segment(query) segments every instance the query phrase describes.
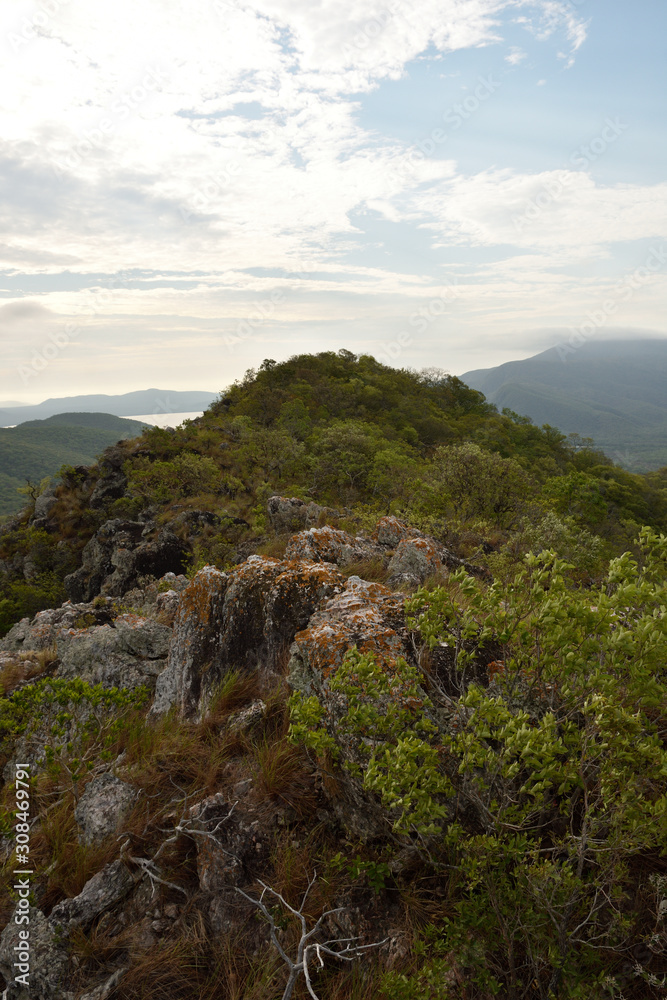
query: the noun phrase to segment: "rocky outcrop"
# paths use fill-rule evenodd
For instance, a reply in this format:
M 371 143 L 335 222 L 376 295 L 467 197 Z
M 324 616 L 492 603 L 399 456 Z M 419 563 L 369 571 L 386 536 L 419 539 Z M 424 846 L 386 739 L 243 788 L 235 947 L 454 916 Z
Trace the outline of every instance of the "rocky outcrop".
M 315 695 L 324 709 L 323 722 L 340 749 L 343 759 L 358 763 L 354 747 L 346 743 L 339 732 L 338 723 L 346 707 L 345 699 L 340 693 L 331 691 L 328 679 L 341 664 L 348 650 L 355 646 L 361 653 L 372 653 L 380 664 L 388 670 L 398 657 L 409 657 L 411 652 L 404 617 L 404 598 L 378 583 L 369 583 L 353 576 L 349 578 L 345 591 L 329 600 L 310 620 L 307 628 L 296 635 L 288 667 L 288 682 L 292 688 L 307 696 Z M 351 779 L 329 790 L 330 804 L 339 821 L 364 842 L 385 832 L 386 820 L 377 803 L 364 793 L 359 781 Z
M 3 997 L 7 1000 L 52 1000 L 57 997 L 67 1000 L 75 995 L 63 990 L 69 963 L 66 941 L 56 935 L 53 925 L 41 911 L 34 907 L 29 907 L 26 912 L 29 919 L 29 938 L 30 948 L 28 961 L 16 967 L 14 963 L 25 953 L 20 950 L 24 940 L 20 935 L 26 930 L 26 923 L 18 924 L 11 918 L 0 938 L 0 972 L 8 984 Z M 29 989 L 17 982 L 15 977 L 26 971 L 29 975 Z
M 37 613 L 33 619 L 24 618 L 13 627 L 0 642 L 0 649 L 13 651 L 45 649 L 53 645 L 59 632 L 64 629 L 72 630 L 84 628 L 94 625 L 110 623 L 115 616 L 112 600 L 100 603 L 73 604 L 68 601 L 59 608 L 46 610 Z
M 188 546 L 168 528 L 157 530 L 154 522 L 130 521 L 117 518 L 105 522 L 83 549 L 81 567 L 64 579 L 65 588 L 72 602 L 89 601 L 98 594 L 120 596 L 132 588 L 141 576 L 161 577 L 168 572 L 180 573 L 186 565 Z
M 68 946 L 70 933 L 77 928 L 86 929 L 99 917 L 120 904 L 134 888 L 135 881 L 122 861 L 118 860 L 107 865 L 88 881 L 79 895 L 56 904 L 48 918 L 37 907 L 28 907 L 24 912 L 30 922 L 18 924 L 11 918 L 0 938 L 0 971 L 7 984 L 3 1000 L 73 1000 L 82 993 L 66 988 L 71 968 Z M 20 935 L 29 927 L 29 954 L 22 950 L 25 940 Z M 24 971 L 28 973 L 29 988 L 17 981 L 15 977 Z M 20 960 L 25 955 L 28 959 L 23 966 Z M 100 992 L 96 995 L 101 999 L 107 994 Z M 20 968 L 15 965 L 18 959 Z
M 421 537 L 410 537 L 400 541 L 388 565 L 388 570 L 390 574 L 389 583 L 395 586 L 403 583 L 418 585 L 442 568 L 444 552 L 443 548 L 432 539 Z
M 89 502 L 91 508 L 96 509 L 104 507 L 109 501 L 123 497 L 127 487 L 128 480 L 123 471 L 123 467 L 127 454 L 122 447 L 113 446 L 106 449 L 99 462 L 100 476 L 94 486 Z
M 55 930 L 66 933 L 77 927 L 86 927 L 91 925 L 95 919 L 115 906 L 125 898 L 134 886 L 134 879 L 122 861 L 117 860 L 107 865 L 87 882 L 79 895 L 63 901 L 55 906 L 51 912 L 49 922 Z
M 185 717 L 200 711 L 224 672 L 231 667 L 256 670 L 259 666 L 272 667 L 283 649 L 288 647 L 296 633 L 306 625 L 314 611 L 325 599 L 342 590 L 345 580 L 332 565 L 277 560 L 254 555 L 228 575 L 210 567 L 204 567 L 182 594 L 171 643 L 167 668 L 158 680 L 152 712 L 159 715 L 175 704 Z
M 90 780 L 77 804 L 74 814 L 76 822 L 80 829 L 79 843 L 89 845 L 102 840 L 116 831 L 119 824 L 136 800 L 138 793 L 136 789 L 122 781 L 110 772 L 106 772 Z
M 269 522 L 275 534 L 288 534 L 318 525 L 324 520 L 332 520 L 342 516 L 340 511 L 334 509 L 321 506 L 312 501 L 307 502 L 297 498 L 290 498 L 274 496 L 268 499 L 267 509 Z
M 220 642 L 220 627 L 223 615 L 223 604 L 229 576 L 212 566 L 207 566 L 200 570 L 183 591 L 178 603 L 166 668 L 157 679 L 155 697 L 151 711 L 155 715 L 163 714 L 176 704 L 180 715 L 189 716 L 195 711 L 200 699 L 202 675 L 219 656 Z
M 143 684 L 153 690 L 157 676 L 165 669 L 172 629 L 153 620 L 129 613 L 120 616 L 111 623 L 83 629 L 64 629 L 59 632 L 56 642 L 57 653 L 61 662 L 58 671 L 59 676 L 65 678 L 78 677 L 92 684 L 101 684 L 105 687 L 122 687 L 133 690 Z
M 34 528 L 48 528 L 48 518 L 51 511 L 57 503 L 57 499 L 55 495 L 55 484 L 49 484 L 43 492 L 36 498 L 31 522 Z
M 309 620 L 307 628 L 296 634 L 290 653 L 288 680 L 291 687 L 306 695 L 326 696 L 328 690 L 327 677 L 340 665 L 347 651 L 355 645 L 361 652 L 372 652 L 380 662 L 390 662 L 400 656 L 408 656 L 410 652 L 404 617 L 404 597 L 377 583 L 369 583 L 355 576 L 348 578 L 345 590 L 328 601 Z
M 285 553 L 285 559 L 300 559 L 315 562 L 329 562 L 342 566 L 368 559 L 382 558 L 385 553 L 381 547 L 360 536 L 353 536 L 341 530 L 328 526 L 298 532 L 289 540 Z
M 394 549 L 405 539 L 423 537 L 420 531 L 409 526 L 398 518 L 392 515 L 388 515 L 381 518 L 378 522 L 370 538 L 384 549 Z

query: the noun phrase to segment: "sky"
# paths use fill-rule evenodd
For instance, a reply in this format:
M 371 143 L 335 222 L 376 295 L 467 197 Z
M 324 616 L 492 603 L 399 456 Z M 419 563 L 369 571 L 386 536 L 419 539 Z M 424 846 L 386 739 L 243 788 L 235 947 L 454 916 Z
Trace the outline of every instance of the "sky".
M 438 367 L 455 374 L 529 356 L 563 341 L 575 345 L 589 338 L 667 336 L 667 203 L 664 39 L 667 35 L 667 4 L 656 0 L 389 0 L 37 0 L 3 0 L 0 17 L 0 401 L 37 402 L 51 396 L 161 388 L 220 390 L 267 358 L 345 348 L 402 368 Z

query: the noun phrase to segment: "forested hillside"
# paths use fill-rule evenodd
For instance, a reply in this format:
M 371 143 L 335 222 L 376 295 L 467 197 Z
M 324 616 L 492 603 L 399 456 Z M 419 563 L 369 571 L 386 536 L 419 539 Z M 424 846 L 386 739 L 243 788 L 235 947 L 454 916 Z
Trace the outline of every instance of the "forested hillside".
M 29 831 L 33 1000 L 307 1000 L 665 1000 L 667 993 L 667 469 L 642 476 L 622 470 L 584 441 L 495 408 L 462 381 L 436 370 L 414 373 L 341 351 L 266 362 L 225 391 L 203 416 L 172 431 L 155 428 L 108 448 L 91 468 L 64 467 L 57 487 L 34 498 L 0 533 L 0 749 L 4 768 L 2 861 L 8 880 L 27 851 L 14 833 Z M 20 946 L 10 893 L 0 911 L 0 969 L 11 1000 L 23 1000 L 11 982 L 13 954 Z M 15 766 L 30 791 L 31 806 L 17 804 Z
M 28 482 L 38 485 L 45 476 L 55 476 L 63 465 L 90 465 L 102 450 L 119 439 L 135 436 L 141 432 L 143 426 L 140 422 L 122 419 L 106 413 L 75 413 L 60 413 L 45 420 L 30 420 L 12 428 L 0 428 L 0 515 L 14 513 L 21 509 L 26 500 L 16 492 Z
M 539 424 L 548 422 L 568 433 L 573 432 L 590 437 L 618 464 L 635 471 L 660 468 L 667 464 L 667 342 L 665 338 L 607 341 L 601 338 L 574 344 L 566 342 L 525 360 L 509 362 L 492 369 L 472 371 L 461 376 L 466 383 L 482 392 L 500 409 L 507 408 L 530 416 Z

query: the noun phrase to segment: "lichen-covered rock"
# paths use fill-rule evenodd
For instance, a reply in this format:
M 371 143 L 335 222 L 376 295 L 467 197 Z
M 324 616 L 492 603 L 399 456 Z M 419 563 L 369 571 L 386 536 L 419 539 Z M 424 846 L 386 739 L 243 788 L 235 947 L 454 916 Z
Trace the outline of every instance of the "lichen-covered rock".
M 328 601 L 311 619 L 307 628 L 296 635 L 288 668 L 288 682 L 292 688 L 307 696 L 315 695 L 324 709 L 323 723 L 339 745 L 343 760 L 357 761 L 351 747 L 341 741 L 337 723 L 345 709 L 345 697 L 330 690 L 329 679 L 341 664 L 348 650 L 355 646 L 361 653 L 373 653 L 379 664 L 390 670 L 397 659 L 410 656 L 409 642 L 404 617 L 404 598 L 381 585 L 350 576 L 346 591 Z M 386 832 L 386 817 L 375 800 L 367 795 L 357 779 L 350 778 L 332 790 L 324 783 L 325 793 L 329 795 L 331 807 L 340 822 L 355 835 L 365 841 Z
M 117 518 L 105 522 L 85 546 L 82 555 L 82 566 L 64 579 L 65 588 L 72 601 L 88 601 L 100 593 L 112 596 L 121 596 L 133 587 L 141 576 L 161 577 L 168 572 L 181 573 L 187 558 L 187 545 L 168 528 L 157 530 L 153 522 L 121 520 Z
M 443 552 L 442 547 L 432 539 L 421 537 L 413 537 L 401 540 L 388 566 L 390 583 L 394 585 L 402 582 L 418 585 L 442 568 L 443 563 L 442 558 Z
M 125 614 L 116 618 L 112 623 L 83 629 L 63 629 L 58 634 L 56 642 L 57 653 L 60 660 L 58 675 L 65 678 L 78 677 L 92 684 L 100 683 L 105 687 L 119 687 L 134 689 L 144 684 L 152 691 L 157 677 L 165 667 L 172 633 L 172 629 L 153 620 L 131 614 Z
M 288 648 L 295 634 L 306 625 L 315 609 L 326 599 L 343 589 L 345 580 L 332 565 L 282 561 L 254 555 L 228 575 L 206 566 L 182 594 L 169 653 L 168 667 L 158 680 L 152 714 L 161 714 L 175 704 L 183 716 L 188 717 L 202 710 L 223 673 L 231 667 L 254 669 L 260 664 L 272 665 L 283 649 Z
M 341 530 L 328 526 L 313 528 L 298 533 L 289 540 L 285 553 L 285 559 L 298 559 L 316 562 L 329 562 L 341 566 L 376 557 L 382 557 L 383 551 L 372 542 L 359 536 L 355 537 Z
M 410 527 L 404 522 L 398 518 L 392 515 L 388 515 L 381 518 L 378 522 L 371 536 L 374 541 L 383 548 L 395 549 L 403 539 L 423 537 L 421 532 L 414 528 Z
M 112 602 L 110 598 L 100 606 L 89 603 L 73 604 L 68 601 L 59 608 L 46 610 L 38 612 L 33 619 L 24 618 L 14 625 L 0 642 L 0 649 L 9 651 L 40 650 L 51 646 L 62 629 L 86 628 L 94 624 L 103 624 L 110 623 L 115 615 Z
M 409 652 L 408 642 L 404 619 L 404 598 L 380 584 L 366 582 L 353 575 L 348 580 L 344 592 L 330 599 L 310 620 L 306 629 L 296 634 L 288 667 L 288 679 L 290 686 L 306 695 L 321 695 L 326 688 L 326 677 L 341 664 L 346 652 L 355 645 L 362 652 L 372 652 L 380 662 L 389 662 Z
M 78 841 L 82 844 L 87 845 L 95 843 L 114 833 L 128 811 L 136 800 L 138 793 L 136 789 L 122 781 L 110 772 L 106 772 L 92 779 L 87 785 L 76 806 L 74 816 L 80 830 Z
M 79 895 L 61 902 L 54 907 L 50 914 L 49 923 L 55 928 L 66 933 L 76 927 L 88 927 L 96 918 L 122 901 L 134 887 L 134 879 L 122 861 L 117 860 L 107 865 L 87 882 Z
M 69 1000 L 75 995 L 65 990 L 64 986 L 67 977 L 69 958 L 65 942 L 55 934 L 53 925 L 39 909 L 31 906 L 28 911 L 29 924 L 17 924 L 13 918 L 7 924 L 0 938 L 0 971 L 7 984 L 4 1000 Z M 27 927 L 29 931 L 30 952 L 28 965 L 29 989 L 16 981 L 16 976 L 23 973 L 22 962 L 16 968 L 17 955 L 21 955 L 20 947 L 23 941 L 19 933 Z
M 169 649 L 167 666 L 157 679 L 155 697 L 151 710 L 151 714 L 158 715 L 177 705 L 179 713 L 185 717 L 195 711 L 200 699 L 202 674 L 219 655 L 224 597 L 229 580 L 228 575 L 211 566 L 207 566 L 200 570 L 180 595 Z
M 330 508 L 320 506 L 314 502 L 307 502 L 297 498 L 288 498 L 277 496 L 269 497 L 267 508 L 269 523 L 276 534 L 285 534 L 295 532 L 319 524 L 324 519 L 334 519 L 341 516 L 341 512 Z

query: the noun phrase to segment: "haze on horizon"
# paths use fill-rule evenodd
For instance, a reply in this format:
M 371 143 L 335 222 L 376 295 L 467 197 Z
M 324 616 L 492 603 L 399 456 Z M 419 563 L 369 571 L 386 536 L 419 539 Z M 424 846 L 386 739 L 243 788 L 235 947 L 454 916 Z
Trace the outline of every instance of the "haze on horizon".
M 667 205 L 664 56 L 667 8 L 647 0 L 630 7 L 613 0 L 370 0 L 314 5 L 305 0 L 116 0 L 9 0 L 0 11 L 2 94 L 0 156 L 4 230 L 0 250 L 0 398 L 31 403 L 51 397 L 95 392 L 120 393 L 155 385 L 216 391 L 268 356 L 280 360 L 298 352 L 348 348 L 403 367 L 439 366 L 458 374 L 535 354 L 579 332 L 585 337 L 665 335 Z

